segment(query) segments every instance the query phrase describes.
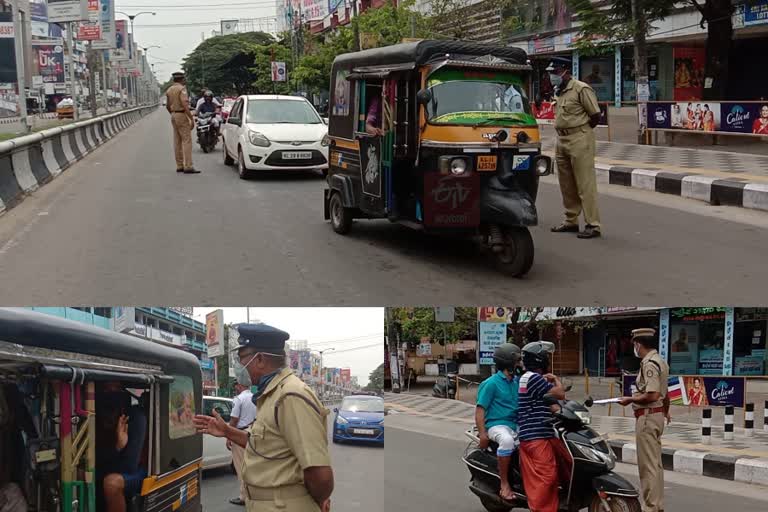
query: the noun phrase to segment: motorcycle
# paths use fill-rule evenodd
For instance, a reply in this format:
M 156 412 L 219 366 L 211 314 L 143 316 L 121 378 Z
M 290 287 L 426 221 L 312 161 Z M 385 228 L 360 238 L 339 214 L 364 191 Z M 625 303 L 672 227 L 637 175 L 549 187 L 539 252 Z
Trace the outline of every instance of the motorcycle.
M 443 376 L 437 380 L 433 387 L 433 397 L 455 399 L 456 395 L 456 374 L 452 373 L 449 373 L 445 376 Z
M 200 146 L 204 153 L 208 153 L 214 150 L 218 141 L 218 135 L 215 127 L 213 126 L 212 121 L 216 114 L 212 112 L 208 112 L 197 115 L 197 138 Z
M 570 460 L 560 461 L 568 466 L 569 477 L 560 483 L 560 510 L 575 512 L 586 507 L 591 512 L 640 512 L 639 493 L 630 482 L 613 472 L 616 460 L 611 449 L 603 437 L 590 427 L 591 416 L 587 408 L 594 403 L 590 397 L 583 404 L 573 401 L 558 401 L 550 397 L 549 405 L 559 405 L 559 410 L 553 414 L 551 421 L 557 438 L 562 444 L 563 452 L 570 456 Z M 469 488 L 480 500 L 482 505 L 490 512 L 508 512 L 513 508 L 528 508 L 519 463 L 519 449 L 514 452 L 509 470 L 509 482 L 515 495 L 515 502 L 509 502 L 499 497 L 500 481 L 496 451 L 498 445 L 492 441 L 486 450 L 478 448 L 479 435 L 474 427 L 464 433 L 471 440 L 462 458 L 471 474 Z

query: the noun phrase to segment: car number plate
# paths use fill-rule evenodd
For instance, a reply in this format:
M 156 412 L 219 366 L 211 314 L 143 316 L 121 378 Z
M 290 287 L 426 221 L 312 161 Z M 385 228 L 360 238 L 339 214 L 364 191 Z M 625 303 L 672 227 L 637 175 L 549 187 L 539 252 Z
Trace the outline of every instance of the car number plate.
M 478 156 L 477 165 L 477 169 L 480 173 L 480 171 L 495 171 L 497 168 L 497 157 L 494 155 L 485 155 L 483 156 Z
M 370 429 L 354 429 L 354 433 L 364 435 L 372 435 L 376 432 L 374 430 Z
M 296 160 L 311 159 L 312 155 L 311 152 L 282 152 L 283 159 L 288 160 Z

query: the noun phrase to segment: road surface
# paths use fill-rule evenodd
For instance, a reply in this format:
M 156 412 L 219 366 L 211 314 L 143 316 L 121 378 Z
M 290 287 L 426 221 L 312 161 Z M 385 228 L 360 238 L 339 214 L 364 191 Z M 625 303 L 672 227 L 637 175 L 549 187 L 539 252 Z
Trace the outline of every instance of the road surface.
M 386 418 L 387 438 L 387 472 L 385 478 L 386 510 L 417 510 L 427 512 L 484 512 L 484 508 L 468 488 L 469 473 L 460 458 L 467 444 L 461 433 L 465 426 L 457 423 L 433 420 L 402 414 L 393 414 Z M 729 481 L 665 471 L 665 500 L 666 510 L 672 512 L 737 510 L 741 512 L 764 512 L 768 507 L 768 488 Z M 616 470 L 638 486 L 637 466 L 618 464 Z
M 335 481 L 335 488 L 332 498 L 332 512 L 384 512 L 384 450 L 379 447 L 352 445 L 338 445 L 331 443 L 330 448 Z M 243 512 L 244 508 L 230 504 L 228 500 L 238 494 L 238 480 L 228 469 L 205 472 L 202 486 L 203 511 L 208 512 Z M 329 434 L 331 431 L 333 413 L 329 417 Z
M 677 197 L 607 185 L 600 188 L 605 237 L 600 240 L 579 240 L 568 234 L 551 234 L 548 227 L 561 221 L 560 192 L 551 177 L 540 189 L 541 226 L 532 230 L 537 250 L 533 271 L 523 280 L 501 276 L 471 242 L 431 238 L 385 221 L 358 221 L 348 237 L 337 236 L 323 219 L 323 179 L 318 175 L 267 177 L 242 182 L 234 169 L 224 166 L 221 150 L 203 155 L 195 145 L 194 162 L 201 175 L 180 175 L 175 172 L 167 114 L 159 111 L 138 122 L 0 218 L 0 305 L 121 304 L 247 304 L 268 306 L 450 304 L 654 305 L 760 304 L 765 300 L 764 280 L 755 278 L 763 271 L 768 250 L 768 213 L 735 208 L 717 207 Z

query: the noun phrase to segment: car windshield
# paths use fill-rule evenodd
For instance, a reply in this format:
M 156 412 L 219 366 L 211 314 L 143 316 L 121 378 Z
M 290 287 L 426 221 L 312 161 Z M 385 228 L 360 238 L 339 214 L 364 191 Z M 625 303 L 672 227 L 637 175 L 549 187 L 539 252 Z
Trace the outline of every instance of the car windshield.
M 296 100 L 263 99 L 265 100 L 251 100 L 248 102 L 247 123 L 266 124 L 321 124 L 322 120 L 307 101 Z
M 384 413 L 384 401 L 380 398 L 347 398 L 343 400 L 341 410 L 346 411 L 357 412 Z
M 437 71 L 430 77 L 428 85 L 433 97 L 427 106 L 427 114 L 430 124 L 472 125 L 498 125 L 503 126 L 536 125 L 536 118 L 532 115 L 529 101 L 525 93 L 522 80 L 518 74 L 505 72 L 478 72 L 446 69 Z
M 225 109 L 232 109 L 230 108 L 234 105 L 235 101 L 234 99 L 225 99 L 222 106 Z

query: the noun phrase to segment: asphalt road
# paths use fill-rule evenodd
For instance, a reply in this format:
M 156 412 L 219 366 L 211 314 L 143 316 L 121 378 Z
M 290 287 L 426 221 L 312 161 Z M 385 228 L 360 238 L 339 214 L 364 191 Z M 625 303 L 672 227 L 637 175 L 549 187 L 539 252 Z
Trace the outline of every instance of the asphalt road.
M 345 444 L 341 445 L 333 444 L 329 440 L 335 483 L 331 509 L 334 512 L 384 512 L 384 448 Z M 231 512 L 244 511 L 244 508 L 229 504 L 229 499 L 236 496 L 238 492 L 238 482 L 236 476 L 227 469 L 205 472 L 202 487 L 202 499 L 204 512 Z M 329 418 L 329 435 L 331 431 L 333 414 Z
M 388 510 L 417 510 L 425 512 L 483 512 L 484 508 L 468 488 L 469 473 L 460 458 L 468 444 L 461 436 L 463 425 L 400 414 L 387 416 L 387 473 L 385 477 L 386 505 Z M 742 512 L 764 512 L 768 507 L 768 488 L 709 478 L 670 472 L 665 472 L 665 505 L 668 512 L 735 510 Z M 618 463 L 616 470 L 638 486 L 637 467 Z
M 764 303 L 765 298 L 763 274 L 768 246 L 768 213 L 710 205 L 686 199 L 608 185 L 600 188 L 605 238 L 582 241 L 568 234 L 553 234 L 547 229 L 560 221 L 560 193 L 550 177 L 540 190 L 541 227 L 532 230 L 537 250 L 533 271 L 523 280 L 501 276 L 471 242 L 427 237 L 386 221 L 358 221 L 348 237 L 337 236 L 323 219 L 323 181 L 319 175 L 264 177 L 242 182 L 234 169 L 223 166 L 221 150 L 205 155 L 195 146 L 194 161 L 201 175 L 176 175 L 172 154 L 168 116 L 160 111 L 134 125 L 0 218 L 0 305 L 123 304 L 246 304 L 269 306 L 447 304 L 514 304 L 603 305 Z

